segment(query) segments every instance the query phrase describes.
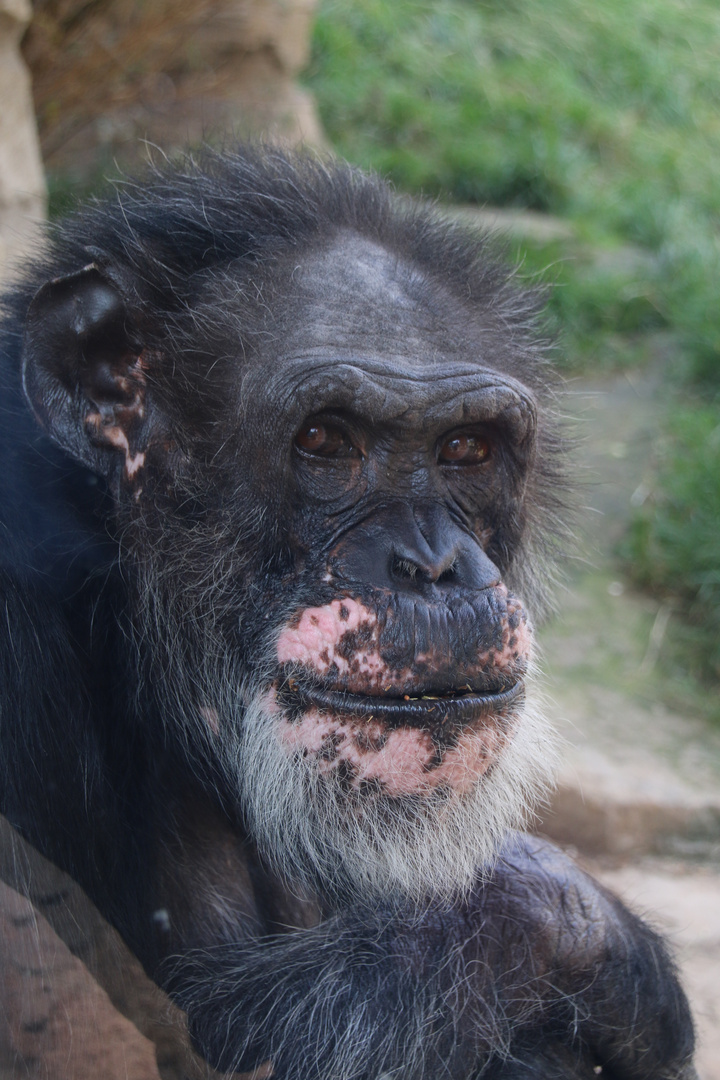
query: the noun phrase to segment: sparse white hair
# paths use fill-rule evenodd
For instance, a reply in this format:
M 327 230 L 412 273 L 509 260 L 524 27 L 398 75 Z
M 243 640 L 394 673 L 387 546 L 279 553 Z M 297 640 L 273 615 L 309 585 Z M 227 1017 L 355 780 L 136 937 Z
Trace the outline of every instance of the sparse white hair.
M 313 758 L 287 752 L 278 735 L 279 716 L 267 709 L 267 690 L 253 694 L 241 723 L 235 725 L 232 748 L 224 734 L 224 763 L 235 775 L 228 777 L 238 791 L 250 830 L 265 856 L 284 877 L 332 894 L 344 892 L 365 899 L 397 897 L 414 903 L 452 901 L 469 892 L 479 875 L 491 869 L 495 852 L 510 829 L 523 827 L 550 789 L 557 762 L 556 738 L 535 693 L 508 718 L 510 735 L 495 764 L 468 791 L 460 792 L 447 785 L 408 796 L 392 797 L 377 791 L 350 791 L 337 770 L 321 771 Z

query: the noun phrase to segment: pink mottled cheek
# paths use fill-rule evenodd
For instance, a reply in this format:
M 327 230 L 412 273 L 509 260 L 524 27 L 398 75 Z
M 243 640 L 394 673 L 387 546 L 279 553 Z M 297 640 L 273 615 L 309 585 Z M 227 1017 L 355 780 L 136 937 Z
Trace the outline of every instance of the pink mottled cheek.
M 515 629 L 507 622 L 503 634 L 503 644 L 502 649 L 494 654 L 494 666 L 501 670 L 512 670 L 519 666 L 523 669 L 527 664 L 533 652 L 533 630 L 523 610 L 519 608 L 520 614 L 520 619 Z
M 278 639 L 277 648 L 278 661 L 282 664 L 301 664 L 309 667 L 322 676 L 332 668 L 339 676 L 351 672 L 376 679 L 387 670 L 378 652 L 378 629 L 376 615 L 354 599 L 333 600 L 329 605 L 304 609 L 295 627 L 284 627 Z M 352 650 L 342 646 L 352 639 Z

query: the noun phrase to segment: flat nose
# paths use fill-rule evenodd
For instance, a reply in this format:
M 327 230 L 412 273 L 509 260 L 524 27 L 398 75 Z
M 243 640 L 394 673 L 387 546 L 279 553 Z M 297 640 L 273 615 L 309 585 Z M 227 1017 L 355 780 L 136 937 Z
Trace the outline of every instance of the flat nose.
M 392 541 L 391 546 L 389 573 L 392 577 L 401 582 L 412 582 L 417 580 L 426 584 L 436 584 L 450 580 L 454 577 L 460 551 L 460 545 L 454 531 L 438 529 L 434 521 L 420 521 L 416 515 L 412 527 L 408 528 L 400 537 Z
M 500 583 L 500 573 L 474 537 L 460 528 L 443 506 L 415 508 L 403 503 L 385 507 L 378 511 L 342 539 L 332 554 L 330 562 L 333 574 L 346 580 L 393 590 L 419 590 L 430 587 L 469 589 L 477 591 Z

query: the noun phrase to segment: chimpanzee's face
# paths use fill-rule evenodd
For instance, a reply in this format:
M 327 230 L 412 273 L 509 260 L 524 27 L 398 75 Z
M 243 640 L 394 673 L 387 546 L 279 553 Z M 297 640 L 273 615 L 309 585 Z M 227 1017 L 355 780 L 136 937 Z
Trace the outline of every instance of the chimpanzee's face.
M 281 489 L 289 548 L 296 554 L 295 568 L 313 602 L 297 606 L 276 640 L 278 673 L 267 703 L 278 716 L 278 736 L 289 753 L 301 754 L 322 773 L 342 775 L 350 788 L 402 795 L 427 793 L 440 787 L 468 788 L 491 767 L 509 737 L 530 654 L 530 631 L 525 610 L 503 585 L 497 555 L 517 540 L 525 475 L 534 445 L 534 408 L 524 388 L 465 354 L 437 297 L 423 297 L 422 285 L 378 247 L 357 240 L 294 271 L 295 294 L 281 351 L 261 363 L 243 389 L 259 404 L 254 428 L 266 433 L 254 471 L 263 484 Z M 260 385 L 267 364 L 273 366 L 272 397 Z
M 263 785 L 264 821 L 254 821 L 260 834 L 267 828 L 267 803 L 284 806 L 289 818 L 309 811 L 287 809 L 287 791 L 300 791 L 329 818 L 346 814 L 355 822 L 382 807 L 367 835 L 381 828 L 388 812 L 435 822 L 440 807 L 450 817 L 461 807 L 475 807 L 470 847 L 487 849 L 496 820 L 519 813 L 516 795 L 498 796 L 499 775 L 493 782 L 494 811 L 479 810 L 482 789 L 505 760 L 524 752 L 528 732 L 522 732 L 526 676 L 531 656 L 531 629 L 521 600 L 507 591 L 502 572 L 523 532 L 523 493 L 536 446 L 533 396 L 517 381 L 492 369 L 490 356 L 482 356 L 483 337 L 451 330 L 458 313 L 379 247 L 356 240 L 307 261 L 294 271 L 280 350 L 271 338 L 242 390 L 257 405 L 251 426 L 256 454 L 252 468 L 262 498 L 273 506 L 290 559 L 275 584 L 284 615 L 272 620 L 268 685 L 256 692 L 247 723 L 264 731 L 251 756 L 270 762 L 286 790 L 268 799 Z M 468 354 L 468 336 L 479 352 Z

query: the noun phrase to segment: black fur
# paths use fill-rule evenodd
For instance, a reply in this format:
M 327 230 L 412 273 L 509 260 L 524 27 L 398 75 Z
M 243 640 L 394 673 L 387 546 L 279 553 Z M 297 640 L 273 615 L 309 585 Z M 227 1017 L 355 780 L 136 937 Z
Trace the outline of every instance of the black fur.
M 679 1077 L 692 1049 L 686 1002 L 671 980 L 660 987 L 657 974 L 671 970 L 665 949 L 654 934 L 551 845 L 533 838 L 510 837 L 491 876 L 479 885 L 470 900 L 449 910 L 430 908 L 420 913 L 349 908 L 313 929 L 243 946 L 224 946 L 188 959 L 197 966 L 181 996 L 190 1007 L 194 1031 L 223 1067 L 250 1066 L 268 1051 L 281 1076 L 375 1077 L 398 1074 L 416 1077 L 590 1077 L 599 1065 L 604 1077 Z M 193 969 L 183 965 L 183 982 Z
M 292 436 L 323 395 L 345 417 L 361 400 L 367 431 L 377 424 L 379 453 L 405 416 L 389 391 L 398 363 L 418 367 L 414 404 L 430 418 L 443 407 L 444 382 L 422 378 L 427 363 L 496 380 L 481 392 L 497 403 L 489 423 L 494 469 L 448 500 L 437 529 L 457 537 L 447 575 L 455 575 L 456 653 L 476 630 L 473 615 L 497 575 L 522 595 L 542 593 L 542 567 L 560 532 L 562 442 L 556 432 L 536 297 L 521 291 L 484 241 L 349 168 L 250 150 L 162 169 L 62 223 L 4 303 L 0 453 L 0 808 L 23 834 L 77 879 L 154 974 L 186 1008 L 199 1047 L 222 1068 L 248 1068 L 272 1058 L 276 1080 L 473 1080 L 568 1080 L 601 1075 L 631 1080 L 691 1077 L 692 1026 L 665 946 L 647 928 L 549 845 L 510 834 L 494 865 L 480 866 L 470 897 L 357 896 L 344 876 L 342 851 L 315 872 L 268 849 L 232 779 L 243 715 L 242 687 L 268 668 L 275 631 L 296 611 L 338 596 L 319 573 L 328 564 L 370 608 L 389 595 L 388 610 L 426 612 L 430 628 L 446 624 L 434 614 L 435 579 L 417 583 L 418 553 L 400 559 L 396 597 L 375 564 L 406 541 L 400 506 L 410 505 L 425 539 L 435 527 L 438 498 L 407 502 L 423 475 L 391 456 L 369 503 L 351 495 L 353 461 L 290 460 Z M 402 304 L 374 300 L 373 283 L 358 295 L 346 252 L 383 251 L 371 268 L 402 283 Z M 388 641 L 421 683 L 423 674 L 407 642 L 412 615 L 388 631 Z M 334 386 L 333 348 L 352 323 L 345 364 Z M 477 673 L 479 696 L 504 689 Z M 321 378 L 313 384 L 313 363 L 322 354 Z M 438 746 L 453 748 L 460 726 Z M 287 381 L 304 364 L 308 379 Z

